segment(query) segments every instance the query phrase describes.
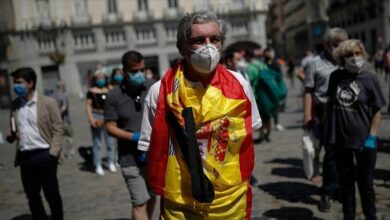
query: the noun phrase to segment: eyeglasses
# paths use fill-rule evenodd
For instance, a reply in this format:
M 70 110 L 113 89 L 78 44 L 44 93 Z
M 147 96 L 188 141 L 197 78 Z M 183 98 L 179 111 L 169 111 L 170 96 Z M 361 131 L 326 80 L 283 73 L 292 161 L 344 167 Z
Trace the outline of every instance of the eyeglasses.
M 140 68 L 138 69 L 132 69 L 125 71 L 128 73 L 135 74 L 139 72 L 144 72 L 145 70 L 145 68 Z

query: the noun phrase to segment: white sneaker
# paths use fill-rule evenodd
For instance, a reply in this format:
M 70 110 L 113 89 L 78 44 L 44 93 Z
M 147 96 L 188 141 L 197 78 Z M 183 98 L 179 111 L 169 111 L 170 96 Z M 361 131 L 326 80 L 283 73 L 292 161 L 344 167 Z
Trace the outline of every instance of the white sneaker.
M 280 124 L 278 124 L 275 126 L 276 130 L 281 131 L 285 130 L 284 129 L 284 127 Z
M 97 175 L 102 176 L 105 174 L 103 169 L 101 165 L 100 165 L 96 167 L 95 171 Z
M 115 173 L 117 171 L 116 167 L 114 163 L 109 163 L 109 166 L 108 167 L 110 172 Z

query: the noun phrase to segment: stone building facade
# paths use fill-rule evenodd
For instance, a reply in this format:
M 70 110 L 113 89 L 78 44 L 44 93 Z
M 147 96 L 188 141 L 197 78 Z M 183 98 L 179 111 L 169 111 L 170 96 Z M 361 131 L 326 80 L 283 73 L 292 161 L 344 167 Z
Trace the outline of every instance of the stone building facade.
M 265 21 L 269 0 L 198 0 L 194 1 L 180 0 L 35 0 L 1 0 L 1 11 L 8 13 L 0 13 L 0 50 L 5 51 L 4 56 L 0 58 L 0 68 L 4 72 L 9 72 L 21 66 L 32 66 L 38 74 L 38 83 L 40 91 L 47 91 L 52 89 L 59 79 L 67 84 L 68 94 L 83 96 L 83 89 L 84 79 L 88 70 L 93 70 L 99 64 L 110 67 L 119 65 L 121 56 L 126 50 L 136 50 L 142 53 L 146 59 L 146 65 L 160 78 L 169 67 L 172 61 L 180 57 L 176 47 L 177 22 L 185 13 L 200 10 L 210 10 L 216 12 L 226 23 L 228 32 L 225 43 L 225 47 L 241 41 L 264 45 L 266 41 Z

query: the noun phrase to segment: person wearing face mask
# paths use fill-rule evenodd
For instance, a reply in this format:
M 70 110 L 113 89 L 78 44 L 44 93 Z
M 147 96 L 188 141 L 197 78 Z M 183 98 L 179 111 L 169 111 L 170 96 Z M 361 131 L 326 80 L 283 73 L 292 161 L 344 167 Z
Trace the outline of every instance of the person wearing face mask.
M 16 70 L 11 73 L 13 80 L 13 89 L 18 97 L 12 101 L 10 124 L 10 131 L 7 137 L 7 141 L 11 143 L 16 142 L 17 148 L 15 160 L 15 166 L 20 166 L 21 178 L 24 191 L 27 197 L 32 219 L 37 220 L 44 220 L 48 218 L 40 195 L 42 187 L 46 199 L 49 204 L 51 215 L 51 219 L 56 219 L 60 220 L 64 219 L 63 214 L 63 208 L 57 176 L 57 169 L 58 163 L 64 160 L 63 152 L 61 148 L 62 128 L 62 123 L 60 111 L 56 102 L 52 97 L 48 97 L 36 91 L 37 76 L 34 70 L 29 67 L 25 67 Z
M 246 73 L 247 63 L 244 57 L 240 51 L 236 50 L 232 50 L 230 51 L 226 51 L 224 58 L 224 63 L 227 69 L 238 72 L 238 73 L 242 74 L 245 79 L 248 80 L 250 80 L 249 79 Z
M 120 85 L 109 92 L 107 98 L 105 106 L 104 117 L 106 124 L 106 128 L 109 133 L 117 139 L 118 149 L 118 161 L 132 201 L 132 211 L 133 219 L 147 219 L 152 215 L 154 207 L 154 197 L 149 194 L 145 179 L 145 174 L 147 158 L 147 149 L 138 150 L 137 145 L 140 139 L 141 122 L 143 109 L 145 108 L 145 97 L 148 90 L 155 80 L 145 78 L 145 64 L 144 57 L 138 51 L 129 51 L 122 55 L 122 64 L 124 77 Z
M 281 65 L 276 61 L 275 56 L 275 52 L 273 48 L 266 48 L 264 51 L 264 60 L 269 69 L 272 70 L 275 75 L 275 79 L 276 77 L 282 86 L 283 84 L 285 89 L 286 88 L 281 69 Z M 284 130 L 284 126 L 279 123 L 279 111 L 280 111 L 284 110 L 285 100 L 286 97 L 282 98 L 284 99 L 278 101 L 278 105 L 276 110 L 273 114 L 272 116 L 274 120 L 275 128 L 275 129 L 279 131 L 283 131 Z M 269 130 L 267 137 L 271 134 Z
M 255 139 L 255 143 L 260 143 L 264 140 L 270 142 L 271 129 L 272 125 L 271 122 L 271 118 L 275 113 L 279 104 L 283 97 L 286 90 L 280 87 L 281 78 L 280 74 L 270 69 L 267 64 L 260 60 L 260 55 L 266 54 L 262 52 L 261 53 L 257 52 L 257 57 L 254 51 L 259 51 L 259 49 L 255 49 L 252 51 L 250 50 L 246 52 L 246 57 L 249 62 L 247 70 L 248 75 L 260 113 L 263 125 L 259 130 L 259 137 Z
M 314 173 L 311 179 L 315 180 L 319 173 L 319 160 L 320 150 L 323 145 L 325 152 L 322 165 L 322 176 L 321 199 L 318 205 L 318 209 L 322 212 L 326 212 L 330 211 L 331 205 L 331 199 L 337 196 L 338 188 L 338 183 L 336 167 L 333 154 L 333 149 L 324 143 L 324 128 L 325 120 L 323 116 L 327 99 L 327 93 L 329 77 L 332 72 L 338 68 L 337 64 L 332 54 L 333 50 L 342 42 L 348 38 L 347 32 L 343 29 L 335 27 L 328 30 L 324 36 L 324 52 L 323 52 L 311 60 L 304 70 L 305 71 L 304 84 L 304 111 L 303 128 L 309 131 L 313 132 L 314 136 L 319 140 L 319 146 L 315 146 Z
M 115 142 L 114 138 L 107 134 L 107 132 L 104 126 L 104 118 L 103 116 L 105 103 L 107 98 L 107 94 L 109 91 L 107 87 L 107 77 L 101 68 L 96 70 L 93 79 L 92 78 L 93 83 L 87 94 L 86 104 L 86 108 L 88 119 L 90 126 L 92 135 L 93 147 L 93 162 L 95 167 L 95 171 L 97 175 L 102 176 L 105 174 L 102 165 L 101 157 L 102 137 L 104 138 L 106 144 L 107 150 L 107 157 L 108 167 L 110 172 L 116 172 L 115 160 L 116 156 L 115 148 L 114 143 Z
M 154 115 L 151 125 L 152 129 L 148 153 L 147 172 L 148 182 L 153 192 L 161 196 L 161 219 L 250 219 L 251 213 L 252 195 L 249 181 L 254 165 L 254 152 L 252 136 L 252 129 L 258 129 L 261 125 L 261 121 L 253 93 L 249 84 L 241 74 L 228 70 L 220 63 L 220 51 L 224 42 L 225 30 L 223 23 L 214 13 L 207 11 L 200 11 L 185 15 L 179 22 L 177 37 L 177 48 L 184 59 L 169 69 L 160 82 L 160 86 L 152 86 L 149 103 L 156 103 L 156 108 L 144 113 L 144 118 Z
M 114 68 L 112 71 L 110 78 L 110 84 L 108 86 L 109 90 L 111 90 L 121 85 L 122 82 L 124 77 L 123 76 L 122 70 L 119 68 Z
M 156 76 L 151 69 L 145 69 L 145 77 L 148 79 L 152 80 L 156 80 L 158 78 Z
M 385 104 L 385 100 L 376 74 L 370 72 L 365 69 L 365 59 L 367 56 L 364 46 L 359 40 L 351 39 L 341 43 L 337 49 L 333 52 L 334 56 L 340 67 L 331 74 L 327 93 L 328 97 L 328 102 L 326 114 L 327 118 L 326 133 L 326 143 L 334 148 L 334 156 L 339 177 L 343 209 L 344 219 L 355 219 L 355 181 L 357 183 L 359 190 L 361 205 L 366 220 L 376 220 L 375 194 L 373 183 L 377 149 L 377 139 L 376 135 L 381 116 L 380 110 Z

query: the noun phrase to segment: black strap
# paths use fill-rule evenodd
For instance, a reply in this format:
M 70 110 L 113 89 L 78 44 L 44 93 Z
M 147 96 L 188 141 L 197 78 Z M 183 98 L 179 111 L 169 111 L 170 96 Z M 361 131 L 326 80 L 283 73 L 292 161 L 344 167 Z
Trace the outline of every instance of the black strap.
M 204 173 L 203 170 L 203 166 L 198 144 L 195 133 L 195 124 L 193 116 L 193 112 L 191 107 L 183 109 L 182 113 L 185 123 L 185 127 L 184 129 L 180 126 L 172 112 L 169 112 L 168 116 L 168 120 L 171 124 L 175 130 L 176 138 L 183 154 L 184 159 L 188 167 L 190 172 L 191 180 L 192 194 L 193 198 L 202 203 L 211 203 L 214 199 L 214 189 L 212 183 Z

